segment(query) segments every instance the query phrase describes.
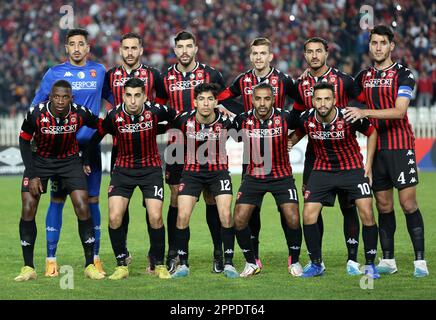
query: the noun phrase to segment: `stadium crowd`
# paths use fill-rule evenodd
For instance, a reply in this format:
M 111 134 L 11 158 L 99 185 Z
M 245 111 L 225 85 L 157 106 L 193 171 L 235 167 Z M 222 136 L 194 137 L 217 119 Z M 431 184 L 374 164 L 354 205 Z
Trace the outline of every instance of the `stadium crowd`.
M 74 25 L 86 28 L 90 33 L 91 57 L 109 68 L 118 62 L 118 48 L 121 35 L 132 30 L 144 36 L 144 62 L 163 70 L 176 61 L 172 50 L 174 34 L 186 27 L 197 36 L 199 49 L 198 57 L 200 61 L 215 67 L 222 72 L 227 85 L 241 72 L 249 66 L 247 51 L 250 42 L 254 37 L 265 36 L 271 40 L 275 57 L 273 65 L 296 78 L 306 69 L 302 53 L 304 40 L 313 36 L 321 36 L 329 41 L 329 65 L 337 66 L 346 72 L 353 75 L 370 63 L 367 46 L 369 31 L 361 28 L 360 23 L 363 16 L 359 11 L 362 5 L 370 5 L 374 11 L 374 24 L 383 23 L 391 25 L 395 29 L 397 45 L 393 58 L 402 62 L 412 70 L 418 80 L 411 106 L 429 106 L 435 104 L 436 70 L 436 25 L 433 13 L 436 9 L 436 3 L 431 0 L 405 1 L 373 0 L 331 0 L 318 2 L 306 0 L 286 1 L 281 0 L 225 1 L 150 0 L 145 2 L 86 0 L 74 1 Z M 27 110 L 44 73 L 48 68 L 65 60 L 64 39 L 67 30 L 60 29 L 59 21 L 66 13 L 60 13 L 61 6 L 65 4 L 61 1 L 36 0 L 30 1 L 13 0 L 9 2 L 3 2 L 0 8 L 0 44 L 2 53 L 0 57 L 0 114 L 14 114 Z

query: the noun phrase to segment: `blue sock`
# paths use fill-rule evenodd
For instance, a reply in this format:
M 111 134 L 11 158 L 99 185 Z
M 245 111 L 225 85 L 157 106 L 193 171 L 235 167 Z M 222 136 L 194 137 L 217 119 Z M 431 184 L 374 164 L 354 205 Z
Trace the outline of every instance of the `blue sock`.
M 94 256 L 97 256 L 99 253 L 100 244 L 101 230 L 101 217 L 100 212 L 99 203 L 89 203 L 89 208 L 93 223 L 94 231 L 95 242 L 94 243 Z
M 62 211 L 65 203 L 60 203 L 50 202 L 47 213 L 46 218 L 46 230 L 47 252 L 47 257 L 52 258 L 56 257 L 56 253 L 58 242 L 60 237 L 60 233 L 62 225 Z

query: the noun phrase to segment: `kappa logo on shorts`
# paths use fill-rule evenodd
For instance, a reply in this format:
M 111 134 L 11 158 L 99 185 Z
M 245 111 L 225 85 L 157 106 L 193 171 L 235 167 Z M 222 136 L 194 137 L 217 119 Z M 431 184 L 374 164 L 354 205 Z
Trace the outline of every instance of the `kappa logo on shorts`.
M 310 195 L 311 192 L 308 190 L 307 189 L 304 193 L 304 199 L 307 200 Z
M 240 200 L 238 199 L 242 196 L 242 192 L 238 192 L 237 195 L 237 200 Z
M 113 185 L 109 185 L 108 189 L 108 193 L 111 193 L 113 191 L 114 187 Z
M 179 190 L 179 192 L 183 191 L 183 190 L 185 186 L 184 182 L 183 184 L 182 182 L 179 186 L 178 192 Z
M 26 187 L 29 185 L 29 177 L 28 179 L 27 177 L 23 179 L 23 186 Z

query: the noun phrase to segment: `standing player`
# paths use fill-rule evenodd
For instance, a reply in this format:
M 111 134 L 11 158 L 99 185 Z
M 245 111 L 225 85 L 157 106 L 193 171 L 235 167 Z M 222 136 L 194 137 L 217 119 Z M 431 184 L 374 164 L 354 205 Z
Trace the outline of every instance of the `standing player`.
M 336 106 L 334 85 L 330 83 L 317 83 L 313 89 L 313 101 L 314 108 L 307 111 L 301 116 L 299 128 L 295 131 L 295 135 L 300 138 L 307 134 L 312 143 L 315 160 L 304 194 L 303 226 L 305 240 L 311 261 L 310 266 L 304 270 L 302 277 L 312 277 L 322 275 L 325 271 L 321 264 L 322 260 L 320 241 L 320 233 L 317 220 L 323 206 L 333 206 L 338 191 L 347 191 L 349 201 L 355 201 L 363 224 L 363 238 L 366 262 L 365 269 L 365 275 L 372 278 L 379 278 L 374 263 L 377 248 L 378 232 L 372 209 L 371 178 L 372 164 L 376 146 L 377 134 L 370 122 L 366 118 L 349 125 L 344 119 L 343 111 Z M 367 149 L 367 158 L 365 168 L 362 162 L 363 158 L 356 137 L 356 130 L 368 136 Z
M 344 108 L 348 106 L 349 101 L 355 98 L 358 94 L 354 87 L 354 83 L 352 77 L 334 68 L 327 66 L 326 62 L 328 54 L 328 45 L 327 41 L 321 38 L 315 37 L 307 40 L 304 45 L 304 56 L 309 68 L 297 81 L 297 88 L 301 103 L 297 101 L 293 107 L 301 111 L 308 110 L 314 107 L 313 98 L 313 87 L 318 83 L 323 83 L 327 82 L 332 83 L 335 89 L 335 99 L 337 108 Z M 337 194 L 344 220 L 343 230 L 348 253 L 346 269 L 349 275 L 361 275 L 360 266 L 357 260 L 360 229 L 359 221 L 356 206 L 348 201 L 347 193 L 343 191 Z M 305 155 L 305 159 L 303 177 L 303 184 L 302 188 L 304 192 L 316 158 L 313 150 L 312 141 L 309 139 Z M 322 216 L 320 213 L 317 221 L 320 234 L 320 246 L 322 246 L 323 229 L 324 231 Z
M 253 88 L 260 83 L 268 83 L 273 87 L 274 93 L 274 106 L 278 108 L 285 108 L 287 97 L 300 102 L 302 104 L 296 91 L 293 79 L 288 75 L 271 66 L 270 64 L 273 58 L 273 54 L 271 51 L 271 42 L 266 38 L 255 38 L 250 45 L 250 53 L 249 57 L 253 67 L 240 75 L 233 81 L 232 85 L 219 94 L 218 100 L 223 100 L 232 97 L 242 96 L 243 99 L 244 111 L 247 112 L 252 109 Z M 251 235 L 256 262 L 262 269 L 262 264 L 259 258 L 259 235 L 261 226 L 260 215 L 260 206 L 253 211 L 249 224 L 252 235 Z M 288 261 L 288 269 L 292 264 L 291 255 L 292 249 L 290 245 L 290 240 L 287 235 L 293 231 L 288 229 L 285 217 L 278 206 L 281 217 L 281 223 L 287 242 L 289 252 Z M 244 160 L 243 170 L 243 174 L 245 174 L 247 166 Z M 295 231 L 299 233 L 301 238 L 301 228 Z
M 86 178 L 83 173 L 78 144 L 76 139 L 77 131 L 84 125 L 94 128 L 98 125 L 99 120 L 90 110 L 82 106 L 72 103 L 72 87 L 67 81 L 59 80 L 53 84 L 48 101 L 30 109 L 22 125 L 19 139 L 20 145 L 20 150 L 25 168 L 22 185 L 22 211 L 19 229 L 24 261 L 24 266 L 15 281 L 26 281 L 38 277 L 34 268 L 33 255 L 37 232 L 35 218 L 41 194 L 46 192 L 48 179 L 55 176 L 61 179 L 71 198 L 75 212 L 78 218 L 79 233 L 85 255 L 85 276 L 94 279 L 101 279 L 105 276 L 99 272 L 93 263 L 94 249 L 94 232 L 87 201 L 88 199 Z M 31 143 L 32 138 L 36 147 L 36 151 L 32 152 Z
M 274 89 L 270 84 L 262 83 L 253 88 L 253 109 L 236 117 L 234 126 L 239 130 L 244 142 L 244 151 L 250 157 L 247 172 L 239 189 L 234 212 L 234 223 L 236 236 L 247 263 L 240 277 L 249 277 L 259 273 L 261 269 L 256 263 L 252 242 L 250 238 L 251 233 L 248 223 L 251 215 L 256 206 L 260 208 L 265 192 L 271 192 L 284 215 L 287 225 L 287 237 L 290 242 L 290 247 L 299 248 L 291 251 L 292 263 L 288 271 L 294 276 L 300 276 L 303 270 L 299 262 L 300 249 L 302 240 L 301 233 L 295 231 L 301 229 L 300 225 L 297 193 L 287 150 L 288 138 L 288 130 L 295 128 L 298 120 L 298 114 L 274 108 Z
M 225 144 L 227 137 L 227 131 L 232 124 L 231 120 L 217 111 L 216 107 L 218 103 L 217 96 L 220 87 L 211 83 L 203 83 L 194 88 L 194 98 L 195 110 L 184 113 L 176 118 L 173 123 L 173 128 L 179 129 L 183 132 L 187 149 L 184 167 L 178 192 L 178 213 L 175 238 L 180 264 L 172 276 L 173 278 L 184 277 L 189 274 L 189 266 L 188 262 L 190 233 L 189 228 L 189 220 L 195 205 L 202 191 L 209 188 L 216 201 L 221 223 L 221 235 L 224 247 L 224 274 L 231 279 L 239 276 L 233 265 L 234 243 L 233 221 L 231 213 L 232 191 L 231 179 L 228 170 L 228 162 Z
M 152 102 L 157 98 L 164 98 L 162 79 L 158 70 L 149 66 L 142 64 L 140 60 L 143 53 L 143 45 L 141 36 L 135 33 L 126 33 L 121 37 L 120 44 L 119 53 L 122 59 L 121 65 L 114 67 L 107 71 L 105 81 L 105 86 L 111 95 L 109 100 L 115 108 L 123 102 L 124 86 L 125 82 L 132 78 L 139 78 L 144 82 L 145 92 L 145 96 L 148 101 Z M 127 238 L 129 219 L 129 212 L 128 207 L 123 217 L 123 221 L 122 226 L 126 235 L 126 244 Z M 114 140 L 111 156 L 111 168 L 113 168 L 117 157 L 118 149 L 116 140 Z M 154 262 L 150 260 L 150 271 L 154 271 Z M 126 247 L 128 254 L 128 265 L 131 261 L 131 256 Z M 148 216 L 146 212 L 147 222 L 149 228 Z
M 51 87 L 56 80 L 62 79 L 68 81 L 72 86 L 73 94 L 75 102 L 88 108 L 97 116 L 101 106 L 102 92 L 105 74 L 105 67 L 101 64 L 86 59 L 90 49 L 88 42 L 88 31 L 81 29 L 72 29 L 67 32 L 65 48 L 68 55 L 68 61 L 50 68 L 44 76 L 35 97 L 32 102 L 32 107 L 47 100 Z M 51 198 L 46 220 L 47 253 L 46 270 L 45 276 L 58 277 L 58 266 L 56 260 L 56 251 L 62 225 L 62 211 L 67 195 L 61 184 L 57 180 L 52 180 Z M 99 256 L 101 222 L 99 204 L 99 197 L 101 178 L 101 155 L 100 146 L 92 153 L 91 165 L 93 169 L 91 175 L 87 177 L 89 198 L 89 207 L 95 231 L 94 263 L 100 272 L 104 273 Z M 95 130 L 84 126 L 77 134 L 80 150 L 84 150 Z
M 170 67 L 163 77 L 166 99 L 156 99 L 157 103 L 164 103 L 175 109 L 179 112 L 192 111 L 194 108 L 194 88 L 201 83 L 215 83 L 221 86 L 221 89 L 225 87 L 224 81 L 220 72 L 207 65 L 197 62 L 195 58 L 198 49 L 194 35 L 186 31 L 182 31 L 176 34 L 174 52 L 177 59 L 177 63 Z M 169 184 L 171 192 L 171 199 L 167 217 L 168 231 L 168 242 L 169 246 L 167 260 L 167 266 L 170 272 L 174 272 L 176 265 L 176 261 L 177 253 L 174 238 L 176 227 L 177 215 L 178 209 L 177 198 L 180 180 L 183 169 L 183 162 L 173 161 L 175 156 L 167 153 L 166 156 L 166 182 Z M 203 194 L 206 204 L 206 218 L 213 241 L 214 247 L 213 271 L 219 273 L 223 271 L 223 255 L 221 233 L 221 226 L 217 206 L 213 197 L 209 191 L 205 191 Z M 169 158 L 173 158 L 169 162 Z
M 145 88 L 143 81 L 137 78 L 131 78 L 124 85 L 123 103 L 109 112 L 98 131 L 94 135 L 84 158 L 88 158 L 89 151 L 99 143 L 106 133 L 116 136 L 119 148 L 108 191 L 109 201 L 109 234 L 112 246 L 117 262 L 117 267 L 109 279 L 118 280 L 128 277 L 129 273 L 126 260 L 127 255 L 125 232 L 121 225 L 122 219 L 130 199 L 136 186 L 140 187 L 149 217 L 150 226 L 151 252 L 156 264 L 155 273 L 159 278 L 171 278 L 164 263 L 165 245 L 165 231 L 162 219 L 163 187 L 162 166 L 156 141 L 157 129 L 157 123 L 163 121 L 172 121 L 176 115 L 176 111 L 160 105 L 156 105 L 146 102 Z M 87 173 L 91 172 L 89 166 L 85 167 Z
M 397 268 L 394 253 L 394 235 L 396 227 L 394 208 L 393 187 L 397 188 L 400 203 L 406 218 L 407 226 L 415 252 L 414 271 L 414 277 L 423 277 L 429 274 L 426 262 L 424 258 L 424 224 L 416 199 L 416 186 L 418 182 L 418 178 L 415 154 L 415 144 L 413 132 L 407 117 L 407 110 L 415 83 L 414 76 L 410 70 L 398 63 L 392 61 L 391 54 L 395 47 L 393 31 L 388 27 L 381 25 L 375 27 L 370 33 L 369 50 L 374 66 L 360 72 L 356 80 L 356 84 L 361 91 L 360 97 L 366 101 L 367 109 L 346 108 L 346 120 L 356 121 L 364 117 L 368 117 L 379 132 L 376 155 L 374 160 L 373 171 L 374 180 L 373 186 L 379 217 L 380 240 L 383 252 L 383 258 L 377 267 L 379 272 L 389 274 L 397 272 Z

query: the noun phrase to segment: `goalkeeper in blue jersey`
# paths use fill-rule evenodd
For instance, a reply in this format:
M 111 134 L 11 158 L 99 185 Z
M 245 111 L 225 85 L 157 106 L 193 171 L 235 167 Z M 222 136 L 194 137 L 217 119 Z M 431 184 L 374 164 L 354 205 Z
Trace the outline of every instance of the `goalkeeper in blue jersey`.
M 67 32 L 65 47 L 68 58 L 66 62 L 52 67 L 45 73 L 35 97 L 32 102 L 32 107 L 47 100 L 53 83 L 58 80 L 66 80 L 71 84 L 74 102 L 91 109 L 95 116 L 99 114 L 102 98 L 109 100 L 110 93 L 103 90 L 105 68 L 102 64 L 86 59 L 90 49 L 88 41 L 88 31 L 81 29 L 72 29 Z M 45 276 L 54 277 L 58 276 L 58 267 L 56 261 L 56 252 L 62 224 L 62 211 L 66 198 L 67 192 L 63 189 L 61 181 L 52 180 L 51 199 L 46 218 L 47 255 Z M 102 170 L 100 145 L 92 154 L 91 167 L 93 172 L 87 178 L 89 198 L 89 207 L 94 227 L 95 238 L 94 253 L 94 263 L 100 273 L 105 274 L 99 257 L 100 237 L 100 227 L 101 221 L 99 203 L 99 196 Z M 83 150 L 96 130 L 83 126 L 78 132 L 77 136 L 80 150 Z

